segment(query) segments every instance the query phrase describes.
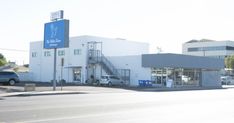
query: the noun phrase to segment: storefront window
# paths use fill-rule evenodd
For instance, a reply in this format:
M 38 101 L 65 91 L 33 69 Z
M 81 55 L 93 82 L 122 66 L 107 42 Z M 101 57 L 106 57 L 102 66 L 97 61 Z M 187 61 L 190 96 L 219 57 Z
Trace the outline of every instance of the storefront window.
M 151 76 L 152 84 L 154 84 L 163 85 L 166 81 L 166 75 L 167 77 L 166 70 L 164 69 L 160 69 L 152 68 L 151 71 L 152 69 Z
M 194 85 L 196 85 L 194 86 L 199 85 L 199 80 L 200 76 L 199 78 L 200 73 L 199 75 L 199 70 L 193 69 L 185 69 L 183 70 L 182 81 L 184 85 Z
M 173 83 L 171 84 L 174 86 L 199 86 L 200 75 L 201 71 L 200 69 L 191 69 L 173 68 L 166 68 L 162 69 L 152 68 L 151 71 L 151 76 L 152 84 L 164 86 L 166 86 L 166 84 L 167 80 L 171 79 Z

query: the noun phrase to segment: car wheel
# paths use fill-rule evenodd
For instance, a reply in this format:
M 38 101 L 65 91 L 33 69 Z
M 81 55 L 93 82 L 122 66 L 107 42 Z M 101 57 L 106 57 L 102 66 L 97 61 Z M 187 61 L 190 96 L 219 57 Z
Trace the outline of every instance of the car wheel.
M 16 83 L 15 80 L 11 79 L 13 80 L 9 80 L 9 85 L 14 85 Z
M 109 81 L 108 86 L 112 86 L 112 83 L 110 82 Z

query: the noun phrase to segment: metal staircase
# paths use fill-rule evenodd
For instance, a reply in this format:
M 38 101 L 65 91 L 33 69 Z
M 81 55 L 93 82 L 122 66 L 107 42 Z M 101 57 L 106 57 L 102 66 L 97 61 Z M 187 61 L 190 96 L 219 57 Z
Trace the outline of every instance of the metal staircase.
M 128 85 L 130 82 L 130 69 L 116 69 L 114 65 L 102 54 L 102 42 L 98 42 L 92 41 L 94 42 L 88 42 L 88 64 L 92 66 L 99 65 L 100 65 L 102 69 L 106 72 L 106 74 L 110 75 L 114 75 L 122 79 Z M 92 75 L 94 75 L 95 79 L 96 77 L 98 78 L 95 73 L 96 70 L 94 66 L 91 76 Z
M 116 69 L 112 63 L 99 51 L 101 50 L 89 50 L 88 53 L 89 51 L 88 62 L 90 64 L 100 64 L 107 74 L 111 75 L 115 75 L 120 77 L 120 72 L 119 74 L 118 69 Z

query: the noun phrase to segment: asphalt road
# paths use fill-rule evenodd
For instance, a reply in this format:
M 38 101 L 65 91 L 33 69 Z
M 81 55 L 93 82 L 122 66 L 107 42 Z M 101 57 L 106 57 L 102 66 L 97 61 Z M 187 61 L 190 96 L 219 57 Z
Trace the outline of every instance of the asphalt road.
M 18 97 L 5 97 L 0 99 L 0 123 L 198 123 L 202 122 L 207 123 L 234 123 L 234 89 L 220 89 L 218 90 L 210 90 L 163 92 L 137 92 L 133 91 L 131 92 L 113 93 L 91 94 L 63 95 L 36 96 Z

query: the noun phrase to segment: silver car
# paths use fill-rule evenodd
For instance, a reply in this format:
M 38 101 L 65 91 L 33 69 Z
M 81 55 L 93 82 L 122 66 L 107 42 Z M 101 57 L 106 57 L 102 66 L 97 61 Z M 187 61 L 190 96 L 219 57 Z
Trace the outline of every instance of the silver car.
M 124 84 L 122 80 L 118 77 L 113 75 L 103 75 L 105 76 L 101 76 L 101 79 L 99 84 L 102 85 L 106 85 L 110 86 L 115 85 L 123 85 Z

